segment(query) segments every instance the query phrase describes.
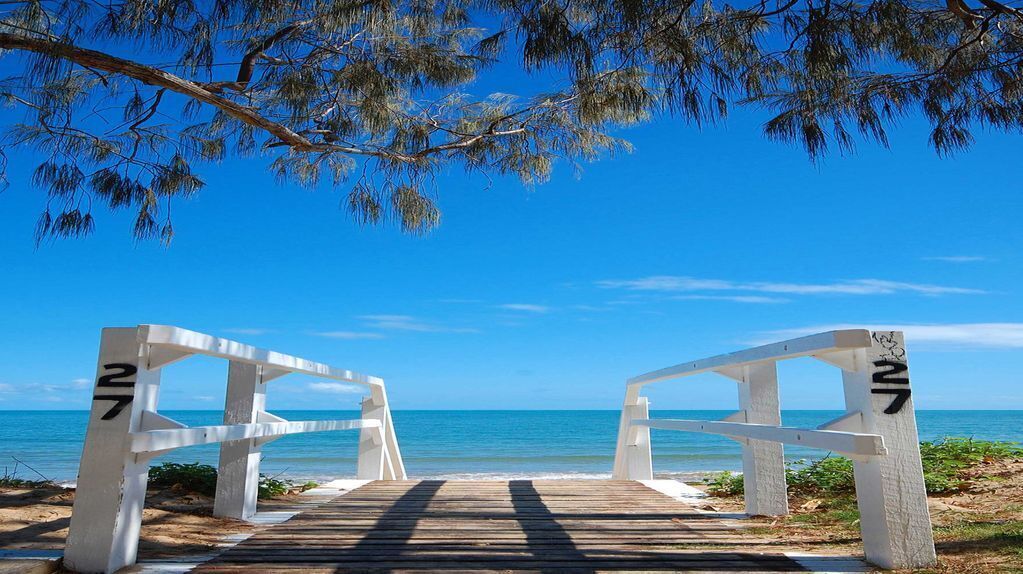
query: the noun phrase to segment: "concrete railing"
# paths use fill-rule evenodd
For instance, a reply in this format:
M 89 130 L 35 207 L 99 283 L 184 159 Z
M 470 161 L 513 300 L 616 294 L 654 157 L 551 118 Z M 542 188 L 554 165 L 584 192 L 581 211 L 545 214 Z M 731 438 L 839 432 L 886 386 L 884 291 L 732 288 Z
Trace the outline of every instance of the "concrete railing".
M 221 443 L 214 515 L 248 520 L 255 513 L 262 445 L 283 435 L 319 431 L 360 429 L 357 476 L 365 480 L 400 480 L 406 477 L 382 379 L 175 327 L 159 325 L 142 325 L 131 328 L 103 328 L 94 395 L 80 467 L 64 560 L 67 567 L 80 572 L 112 572 L 135 562 L 148 478 L 149 460 L 176 447 Z M 211 356 L 229 360 L 223 425 L 190 427 L 159 414 L 157 407 L 162 367 L 195 355 Z M 292 372 L 367 386 L 370 394 L 363 402 L 361 420 L 287 421 L 266 411 L 266 383 Z
M 864 329 L 828 332 L 677 365 L 628 379 L 620 425 L 613 475 L 617 479 L 645 480 L 653 477 L 650 437 L 650 428 L 707 433 L 727 436 L 741 443 L 746 510 L 748 515 L 786 515 L 788 510 L 783 443 L 840 452 L 853 460 L 857 502 L 861 517 L 860 524 L 866 559 L 884 568 L 914 568 L 934 565 L 936 560 L 927 502 L 903 336 L 902 332 L 871 332 Z M 782 427 L 776 362 L 799 357 L 812 357 L 841 369 L 847 413 L 814 429 Z M 738 381 L 739 411 L 719 421 L 650 419 L 648 399 L 639 393 L 646 384 L 710 372 Z

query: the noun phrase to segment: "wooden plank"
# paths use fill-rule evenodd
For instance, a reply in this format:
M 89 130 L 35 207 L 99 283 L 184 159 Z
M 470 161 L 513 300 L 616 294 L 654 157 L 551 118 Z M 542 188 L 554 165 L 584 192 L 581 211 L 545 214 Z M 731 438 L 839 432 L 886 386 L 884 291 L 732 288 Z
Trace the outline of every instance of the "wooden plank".
M 354 572 L 379 571 L 524 571 L 593 572 L 598 570 L 801 571 L 800 565 L 780 554 L 758 554 L 739 531 L 639 483 L 627 481 L 517 481 L 505 482 L 379 481 L 367 485 L 259 533 L 193 571 L 197 572 L 304 571 Z

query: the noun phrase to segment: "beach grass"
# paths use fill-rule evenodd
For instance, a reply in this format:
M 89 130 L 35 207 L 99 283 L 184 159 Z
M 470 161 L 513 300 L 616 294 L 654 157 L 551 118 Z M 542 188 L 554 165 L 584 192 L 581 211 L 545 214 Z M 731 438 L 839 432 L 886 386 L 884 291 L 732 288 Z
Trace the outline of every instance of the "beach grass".
M 937 494 L 961 491 L 968 483 L 963 473 L 981 463 L 1023 457 L 1023 447 L 1013 442 L 978 440 L 960 437 L 949 437 L 936 441 L 925 441 L 920 444 L 925 483 L 928 494 Z M 830 455 L 819 459 L 795 461 L 787 464 L 786 476 L 789 492 L 793 494 L 835 496 L 846 495 L 855 491 L 852 460 L 844 457 Z M 710 494 L 722 496 L 743 494 L 743 482 L 741 474 L 725 471 L 705 480 Z
M 939 565 L 923 572 L 966 574 L 995 572 L 1023 574 L 1023 449 L 1016 443 L 956 438 L 921 443 L 921 451 Z M 825 458 L 789 464 L 787 475 L 792 511 L 788 517 L 754 517 L 747 533 L 816 551 L 858 553 L 859 523 L 851 461 L 842 457 L 830 456 Z M 712 504 L 731 510 L 741 510 L 742 476 L 734 473 L 722 473 L 705 480 L 707 492 L 717 498 Z
M 196 463 L 181 463 L 165 462 L 149 469 L 149 485 L 155 488 L 168 488 L 202 494 L 206 496 L 214 496 L 216 491 L 217 469 L 211 465 Z M 269 476 L 261 474 L 258 489 L 258 499 L 268 499 L 284 495 L 296 488 L 303 491 L 318 486 L 313 482 L 309 482 L 296 486 L 292 481 L 273 476 Z

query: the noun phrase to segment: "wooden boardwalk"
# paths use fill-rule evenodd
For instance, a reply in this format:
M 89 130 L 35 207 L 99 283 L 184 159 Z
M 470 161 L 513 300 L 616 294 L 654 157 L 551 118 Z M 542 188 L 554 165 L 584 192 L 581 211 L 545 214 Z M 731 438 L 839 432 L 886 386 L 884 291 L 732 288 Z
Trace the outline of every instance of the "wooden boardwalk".
M 300 569 L 307 572 L 434 571 L 538 571 L 561 572 L 624 571 L 716 571 L 749 572 L 804 571 L 800 565 L 781 554 L 760 554 L 740 532 L 715 519 L 637 482 L 592 480 L 582 481 L 427 481 L 376 481 L 261 532 L 197 568 L 195 572 L 262 572 Z

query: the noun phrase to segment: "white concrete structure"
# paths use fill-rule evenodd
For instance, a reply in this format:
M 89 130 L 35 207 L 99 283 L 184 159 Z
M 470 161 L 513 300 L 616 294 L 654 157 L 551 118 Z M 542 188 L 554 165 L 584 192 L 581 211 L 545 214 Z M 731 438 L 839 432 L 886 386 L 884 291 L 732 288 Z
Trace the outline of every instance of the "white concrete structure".
M 843 329 L 672 366 L 627 380 L 613 473 L 615 479 L 649 480 L 653 478 L 649 428 L 719 434 L 735 439 L 743 445 L 743 475 L 748 515 L 783 515 L 788 513 L 782 444 L 795 444 L 837 452 L 852 458 L 866 560 L 885 568 L 916 568 L 932 566 L 936 560 L 909 381 L 907 359 L 902 333 Z M 812 430 L 781 427 L 776 361 L 811 356 L 842 370 L 847 413 Z M 647 398 L 639 395 L 643 385 L 708 372 L 718 373 L 738 382 L 739 411 L 719 421 L 667 420 L 649 419 Z
M 214 513 L 219 516 L 248 519 L 255 514 L 261 444 L 287 434 L 360 428 L 358 478 L 366 480 L 405 479 L 405 471 L 395 435 L 383 380 L 314 362 L 175 327 L 159 325 L 142 325 L 128 328 L 104 328 L 102 335 L 94 396 L 79 473 L 76 494 L 65 553 L 65 566 L 80 572 L 112 572 L 135 562 L 148 476 L 150 458 L 179 447 L 222 442 Z M 206 355 L 229 360 L 227 391 L 223 425 L 190 428 L 157 412 L 161 368 L 193 355 Z M 361 420 L 287 421 L 265 411 L 267 383 L 290 372 L 369 386 Z

